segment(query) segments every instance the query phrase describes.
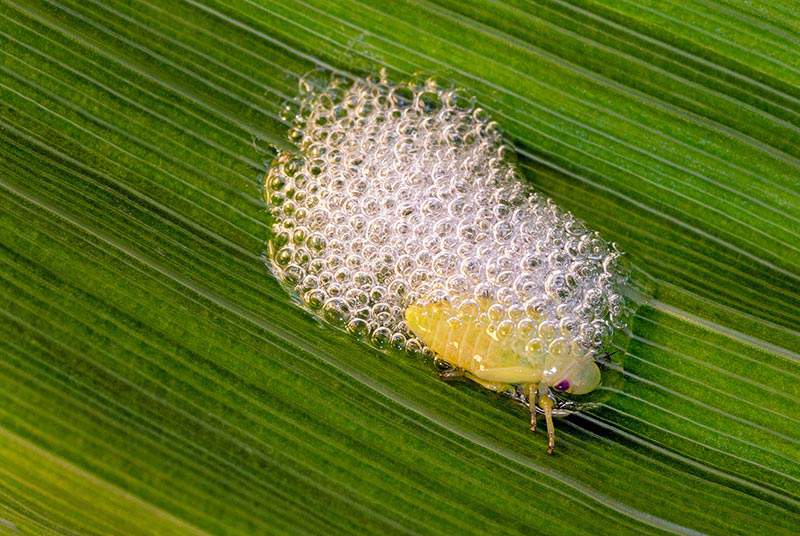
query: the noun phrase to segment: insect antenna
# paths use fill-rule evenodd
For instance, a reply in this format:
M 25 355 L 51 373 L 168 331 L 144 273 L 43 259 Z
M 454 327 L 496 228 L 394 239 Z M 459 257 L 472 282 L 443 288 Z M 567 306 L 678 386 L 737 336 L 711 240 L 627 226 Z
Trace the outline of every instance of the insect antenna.
M 596 361 L 601 364 L 605 366 L 608 366 L 611 362 L 611 357 L 618 353 L 618 351 L 617 350 L 609 352 L 607 351 L 602 355 L 596 358 Z

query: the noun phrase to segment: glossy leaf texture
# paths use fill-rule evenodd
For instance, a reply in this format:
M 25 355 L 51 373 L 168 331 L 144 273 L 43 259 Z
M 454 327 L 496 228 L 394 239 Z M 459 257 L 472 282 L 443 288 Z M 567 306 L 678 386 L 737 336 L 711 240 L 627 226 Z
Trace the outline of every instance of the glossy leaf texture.
M 800 15 L 793 1 L 595 0 L 365 2 L 234 0 L 1 0 L 0 5 L 0 470 L 0 533 L 161 534 L 488 534 L 796 534 L 800 521 Z M 558 452 L 547 457 L 543 435 L 527 432 L 524 407 L 478 387 L 440 382 L 431 363 L 408 355 L 379 352 L 316 320 L 294 304 L 262 265 L 269 231 L 259 189 L 272 143 L 288 147 L 279 109 L 297 93 L 298 78 L 316 68 L 352 78 L 383 68 L 395 79 L 430 75 L 466 90 L 497 120 L 515 147 L 527 180 L 629 252 L 638 282 L 652 289 L 653 299 L 637 313 L 622 382 L 600 407 L 558 422 Z

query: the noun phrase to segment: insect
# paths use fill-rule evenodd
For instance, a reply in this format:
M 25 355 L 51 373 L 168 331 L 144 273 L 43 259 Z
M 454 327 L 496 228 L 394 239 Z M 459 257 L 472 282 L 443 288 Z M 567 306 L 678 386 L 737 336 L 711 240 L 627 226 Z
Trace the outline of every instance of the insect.
M 493 391 L 505 391 L 514 385 L 521 384 L 530 405 L 530 427 L 535 433 L 537 422 L 537 404 L 543 411 L 546 422 L 548 441 L 548 453 L 552 454 L 555 444 L 553 417 L 554 402 L 549 389 L 564 393 L 581 395 L 591 392 L 601 383 L 601 371 L 590 354 L 566 349 L 559 353 L 550 353 L 535 359 L 526 358 L 516 349 L 526 341 L 516 338 L 498 338 L 491 330 L 487 322 L 474 318 L 460 319 L 447 300 L 426 305 L 411 305 L 406 309 L 405 316 L 409 329 L 419 336 L 439 357 L 454 367 L 454 371 L 444 376 L 462 375 Z
M 265 195 L 272 220 L 269 253 L 270 268 L 314 313 L 374 345 L 435 354 L 458 373 L 490 389 L 501 392 L 520 385 L 531 408 L 531 429 L 536 429 L 537 406 L 545 416 L 550 454 L 555 444 L 553 420 L 557 399 L 591 392 L 602 382 L 597 361 L 615 330 L 624 329 L 629 311 L 623 292 L 628 273 L 619 265 L 620 252 L 574 217 L 523 183 L 494 121 L 454 90 L 440 88 L 432 81 L 394 85 L 384 77 L 306 86 L 289 135 L 299 152 L 281 151 L 272 163 L 265 180 Z

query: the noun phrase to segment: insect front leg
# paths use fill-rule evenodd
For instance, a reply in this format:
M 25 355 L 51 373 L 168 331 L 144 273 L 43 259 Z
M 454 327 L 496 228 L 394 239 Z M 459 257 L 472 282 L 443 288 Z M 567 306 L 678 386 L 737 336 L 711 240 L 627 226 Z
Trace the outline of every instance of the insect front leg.
M 455 368 L 450 369 L 439 372 L 439 378 L 444 381 L 449 382 L 464 380 L 466 377 L 465 371 L 463 369 Z
M 537 411 L 536 411 L 538 392 L 538 384 L 526 384 L 524 387 L 524 393 L 528 401 L 530 410 L 530 431 L 535 433 L 537 425 Z
M 554 406 L 554 401 L 550 396 L 548 387 L 540 384 L 526 384 L 524 387 L 524 392 L 529 404 L 530 410 L 530 428 L 532 432 L 536 432 L 537 422 L 537 406 L 542 409 L 545 416 L 548 440 L 548 445 L 547 450 L 548 454 L 552 454 L 554 450 L 555 442 L 554 424 L 552 414 Z

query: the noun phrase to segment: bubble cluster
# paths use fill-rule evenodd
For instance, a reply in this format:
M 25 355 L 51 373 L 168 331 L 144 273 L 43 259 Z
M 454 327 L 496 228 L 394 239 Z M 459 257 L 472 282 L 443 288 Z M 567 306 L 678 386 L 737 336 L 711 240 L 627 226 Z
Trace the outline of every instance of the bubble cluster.
M 270 260 L 274 274 L 297 292 L 310 309 L 377 345 L 425 351 L 424 344 L 409 331 L 404 321 L 404 310 L 411 304 L 448 300 L 456 314 L 451 320 L 452 330 L 464 321 L 485 320 L 494 338 L 514 337 L 520 353 L 533 356 L 569 347 L 570 351 L 599 352 L 613 331 L 625 326 L 629 310 L 622 292 L 629 277 L 620 264 L 620 251 L 547 198 L 530 190 L 521 180 L 495 122 L 456 90 L 439 88 L 433 81 L 393 85 L 383 77 L 346 82 L 336 78 L 321 90 L 305 86 L 290 134 L 300 153 L 279 152 L 265 179 L 265 192 L 272 220 Z

